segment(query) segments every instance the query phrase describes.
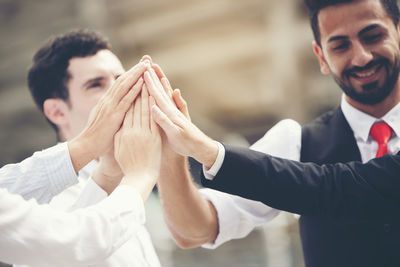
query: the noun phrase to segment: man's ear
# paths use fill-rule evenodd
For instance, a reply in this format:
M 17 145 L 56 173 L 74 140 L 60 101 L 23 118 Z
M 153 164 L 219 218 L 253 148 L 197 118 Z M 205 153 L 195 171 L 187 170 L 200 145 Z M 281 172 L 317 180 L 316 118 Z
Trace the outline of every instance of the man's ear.
M 312 44 L 313 46 L 313 50 L 318 59 L 320 66 L 320 70 L 322 74 L 328 74 L 330 73 L 330 69 L 323 54 L 322 48 L 321 48 L 314 40 Z
M 48 120 L 52 121 L 51 122 L 59 127 L 65 127 L 68 123 L 69 121 L 67 116 L 68 114 L 68 106 L 66 102 L 61 99 L 57 98 L 49 98 L 44 101 L 43 106 L 43 111 Z

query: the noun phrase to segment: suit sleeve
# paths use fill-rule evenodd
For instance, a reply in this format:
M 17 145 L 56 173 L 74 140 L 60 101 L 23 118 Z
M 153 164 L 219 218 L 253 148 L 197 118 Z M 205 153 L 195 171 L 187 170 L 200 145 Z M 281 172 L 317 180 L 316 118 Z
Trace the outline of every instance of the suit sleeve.
M 213 180 L 208 180 L 202 177 L 203 186 L 251 199 L 260 201 L 271 207 L 303 215 L 311 215 L 331 217 L 347 217 L 368 218 L 372 209 L 377 211 L 379 215 L 393 214 L 400 210 L 400 156 L 387 155 L 381 158 L 374 159 L 365 164 L 354 162 L 342 164 L 340 163 L 320 166 L 312 163 L 301 163 L 274 157 L 248 149 L 225 145 L 226 152 L 224 162 L 220 170 Z

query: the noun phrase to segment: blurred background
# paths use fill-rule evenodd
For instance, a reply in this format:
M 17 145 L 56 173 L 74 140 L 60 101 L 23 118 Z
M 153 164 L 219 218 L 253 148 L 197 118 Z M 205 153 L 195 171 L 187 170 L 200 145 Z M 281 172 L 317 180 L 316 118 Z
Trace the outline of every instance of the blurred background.
M 193 122 L 206 133 L 220 141 L 246 146 L 254 142 L 279 120 L 290 117 L 303 124 L 324 111 L 340 103 L 340 91 L 331 78 L 320 74 L 318 63 L 312 52 L 312 34 L 302 0 L 87 0 L 0 0 L 0 152 L 0 166 L 21 160 L 36 151 L 53 145 L 57 142 L 54 132 L 34 105 L 27 87 L 26 76 L 33 54 L 50 35 L 59 34 L 75 28 L 90 28 L 98 30 L 108 37 L 113 45 L 113 50 L 127 69 L 134 64 L 145 54 L 151 55 L 154 61 L 161 65 L 175 88 L 180 88 L 188 103 Z M 157 194 L 155 192 L 147 204 L 148 228 L 163 266 L 262 266 L 297 267 L 304 266 L 298 232 L 297 220 L 291 215 L 282 212 L 275 220 L 255 230 L 246 239 L 231 241 L 215 250 L 198 249 L 182 250 L 176 246 L 165 226 Z

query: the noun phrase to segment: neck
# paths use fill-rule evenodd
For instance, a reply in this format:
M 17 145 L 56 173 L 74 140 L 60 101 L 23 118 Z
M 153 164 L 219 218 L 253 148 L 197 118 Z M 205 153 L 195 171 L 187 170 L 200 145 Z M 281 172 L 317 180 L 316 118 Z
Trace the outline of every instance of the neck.
M 389 96 L 388 96 L 381 102 L 377 104 L 373 105 L 368 105 L 360 103 L 352 99 L 346 95 L 346 101 L 351 105 L 357 109 L 376 118 L 381 118 L 400 102 L 400 81 L 398 81 L 394 89 Z

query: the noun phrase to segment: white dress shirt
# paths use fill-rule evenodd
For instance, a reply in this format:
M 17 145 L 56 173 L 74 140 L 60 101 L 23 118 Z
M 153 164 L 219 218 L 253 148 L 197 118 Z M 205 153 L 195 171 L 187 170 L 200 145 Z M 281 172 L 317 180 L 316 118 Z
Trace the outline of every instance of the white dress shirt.
M 209 189 L 201 189 L 200 191 L 204 198 L 210 200 L 217 210 L 219 226 L 219 232 L 215 242 L 203 245 L 206 248 L 215 248 L 224 243 L 232 239 L 242 238 L 252 231 L 255 227 L 272 219 L 280 212 L 261 203 Z M 354 133 L 357 144 L 361 154 L 362 161 L 365 162 L 375 157 L 378 146 L 377 142 L 369 135 L 370 128 L 375 122 L 384 121 L 394 130 L 391 138 L 388 143 L 388 152 L 395 155 L 400 149 L 400 103 L 381 118 L 375 118 L 356 109 L 348 103 L 343 94 L 341 103 L 341 107 L 345 117 Z M 249 148 L 278 157 L 299 161 L 301 150 L 301 127 L 296 121 L 286 119 L 280 122 L 272 128 L 258 141 Z M 217 159 L 213 166 L 208 170 L 203 169 L 206 179 L 213 179 L 222 165 L 225 154 L 224 146 L 219 145 L 219 151 Z
M 143 200 L 137 190 L 128 186 L 118 186 L 111 195 L 97 204 L 87 208 L 69 212 L 55 210 L 48 205 L 38 205 L 36 201 L 32 199 L 28 201 L 23 200 L 21 196 L 10 194 L 4 187 L 11 191 L 22 192 L 24 199 L 35 198 L 42 202 L 46 202 L 70 185 L 76 183 L 78 180 L 70 159 L 67 145 L 64 143 L 35 154 L 31 157 L 18 164 L 7 165 L 0 169 L 0 199 L 0 261 L 19 264 L 30 264 L 38 266 L 91 266 L 102 263 L 128 240 L 133 237 L 140 236 L 145 220 Z M 148 266 L 139 261 L 141 265 L 132 264 L 128 266 Z M 137 252 L 131 252 L 132 257 L 136 256 Z
M 97 263 L 89 266 L 102 267 L 112 267 L 116 266 L 121 267 L 133 267 L 137 266 L 156 267 L 160 267 L 160 263 L 156 253 L 149 234 L 143 223 L 139 225 L 135 225 L 135 234 L 117 250 L 112 255 Z M 79 183 L 67 189 L 52 199 L 50 206 L 55 209 L 68 211 L 69 210 L 74 210 L 78 208 L 84 208 L 95 204 L 107 197 L 107 193 L 90 178 L 92 172 L 98 165 L 98 161 L 92 161 L 79 172 Z M 41 267 L 39 266 L 35 266 L 31 265 L 31 267 Z M 28 267 L 26 266 L 18 266 L 21 267 Z

